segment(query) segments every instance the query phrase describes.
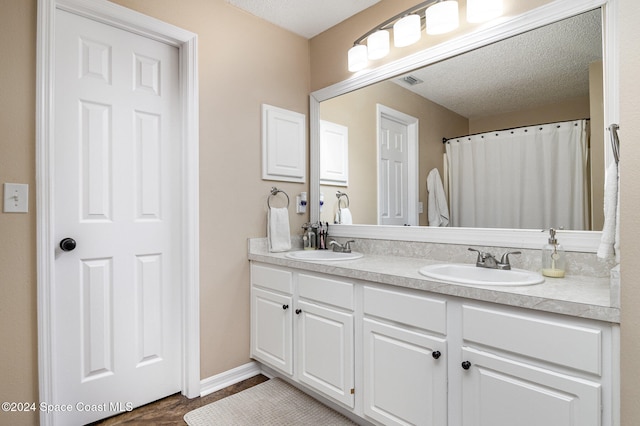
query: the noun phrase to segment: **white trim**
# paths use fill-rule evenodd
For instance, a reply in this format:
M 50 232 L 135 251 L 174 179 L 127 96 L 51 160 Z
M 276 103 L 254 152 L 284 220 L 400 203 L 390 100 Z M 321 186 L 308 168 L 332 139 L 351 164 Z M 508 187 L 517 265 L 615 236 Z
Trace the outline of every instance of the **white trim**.
M 319 183 L 317 171 L 319 154 L 317 129 L 319 117 L 320 102 L 460 54 L 599 7 L 603 7 L 604 32 L 605 90 L 604 98 L 606 126 L 619 120 L 619 55 L 616 37 L 617 0 L 557 0 L 487 28 L 482 28 L 371 70 L 363 71 L 346 80 L 316 91 L 310 95 L 310 220 L 319 221 L 318 200 Z M 332 227 L 332 235 L 353 237 L 450 243 L 473 244 L 498 244 L 510 247 L 526 247 L 521 244 L 531 244 L 538 239 L 530 237 L 531 230 L 496 230 L 469 228 L 420 228 L 387 230 L 380 226 L 354 225 L 340 225 Z M 569 242 L 562 240 L 566 250 L 575 251 L 596 252 L 600 241 L 601 231 L 564 231 L 572 235 Z
M 380 173 L 381 121 L 383 115 L 391 118 L 404 124 L 407 128 L 408 179 L 407 188 L 407 202 L 408 212 L 407 221 L 411 226 L 415 226 L 419 225 L 418 203 L 419 196 L 418 191 L 419 185 L 418 181 L 419 177 L 419 119 L 381 104 L 376 104 L 376 108 L 377 156 L 377 190 L 378 200 L 380 200 Z M 377 219 L 379 225 L 380 223 L 380 204 L 378 201 L 377 206 Z
M 201 391 L 199 396 L 203 397 L 212 393 L 260 374 L 262 374 L 262 370 L 260 364 L 254 361 L 248 363 L 202 380 L 200 384 Z
M 38 0 L 36 132 L 37 250 L 37 260 L 39 401 L 53 401 L 54 386 L 52 376 L 53 333 L 51 311 L 52 296 L 49 290 L 54 279 L 53 196 L 53 101 L 55 45 L 55 12 L 58 8 L 174 46 L 179 49 L 183 131 L 183 185 L 182 216 L 183 242 L 182 334 L 183 338 L 182 367 L 182 393 L 190 398 L 198 396 L 200 391 L 199 238 L 199 153 L 197 35 L 110 2 L 102 0 Z M 45 426 L 52 423 L 52 413 L 41 411 L 40 423 Z

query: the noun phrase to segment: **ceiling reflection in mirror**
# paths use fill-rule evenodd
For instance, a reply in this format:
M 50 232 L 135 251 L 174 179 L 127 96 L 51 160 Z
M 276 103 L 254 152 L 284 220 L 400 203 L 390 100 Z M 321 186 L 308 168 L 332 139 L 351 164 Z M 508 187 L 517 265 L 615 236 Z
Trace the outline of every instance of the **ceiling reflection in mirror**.
M 518 225 L 499 219 L 506 211 L 522 209 L 516 202 L 495 205 L 494 192 L 502 192 L 501 183 L 520 179 L 520 175 L 493 179 L 495 169 L 504 169 L 498 162 L 484 164 L 491 176 L 481 191 L 475 193 L 474 203 L 495 208 L 500 214 L 487 213 L 492 219 L 484 222 L 480 219 L 457 226 L 516 228 L 562 227 L 566 229 L 601 230 L 603 221 L 604 158 L 602 18 L 599 8 L 448 59 L 391 79 L 321 102 L 320 107 L 320 191 L 324 200 L 319 220 L 334 223 L 348 217 L 355 224 L 414 225 L 429 226 L 429 210 L 444 199 L 451 220 L 462 209 L 467 212 L 467 208 L 451 202 L 453 183 L 457 180 L 447 146 L 460 139 L 469 140 L 472 135 L 497 134 L 505 129 L 525 132 L 530 127 L 585 119 L 587 135 L 584 144 L 582 191 L 584 202 L 580 204 L 583 211 L 568 213 L 584 216 L 584 221 L 571 224 L 546 222 Z M 539 178 L 520 186 L 526 199 L 532 186 L 544 186 L 551 197 L 537 204 L 565 209 L 556 201 L 571 196 L 555 179 L 556 171 L 576 167 L 558 159 L 563 155 L 544 160 L 548 169 L 537 171 Z M 347 206 L 335 196 L 338 191 L 349 195 L 348 214 L 339 214 Z M 524 154 L 520 170 L 534 163 L 530 154 Z M 466 180 L 466 187 L 481 185 L 477 179 Z M 439 181 L 442 185 L 444 197 L 437 198 Z M 469 162 L 462 170 L 476 167 Z M 456 226 L 450 219 L 445 226 Z M 551 219 L 559 223 L 565 219 Z

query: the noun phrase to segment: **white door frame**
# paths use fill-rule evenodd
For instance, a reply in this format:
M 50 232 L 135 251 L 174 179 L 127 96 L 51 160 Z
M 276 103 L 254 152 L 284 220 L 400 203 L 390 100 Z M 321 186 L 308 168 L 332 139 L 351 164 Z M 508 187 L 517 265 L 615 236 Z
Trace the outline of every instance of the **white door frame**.
M 418 213 L 418 202 L 419 198 L 418 193 L 418 174 L 419 160 L 418 156 L 419 150 L 419 119 L 381 104 L 376 104 L 376 125 L 377 155 L 376 159 L 377 163 L 377 196 L 378 200 L 377 207 L 377 224 L 380 225 L 380 181 L 380 141 L 382 136 L 380 130 L 382 117 L 387 116 L 407 126 L 408 174 L 408 183 L 407 187 L 408 193 L 407 199 L 408 209 L 408 223 L 412 226 L 419 226 Z
M 197 35 L 105 0 L 38 0 L 36 136 L 37 248 L 37 280 L 39 399 L 42 403 L 53 401 L 52 364 L 52 343 L 55 339 L 52 324 L 52 296 L 50 290 L 55 278 L 54 258 L 56 241 L 54 241 L 54 190 L 55 165 L 53 161 L 54 127 L 53 121 L 56 9 L 62 9 L 178 48 L 181 110 L 182 176 L 181 228 L 183 253 L 181 258 L 182 278 L 181 324 L 182 344 L 182 394 L 190 398 L 200 396 L 199 263 L 199 157 Z M 40 424 L 47 425 L 52 423 L 51 413 L 40 413 Z

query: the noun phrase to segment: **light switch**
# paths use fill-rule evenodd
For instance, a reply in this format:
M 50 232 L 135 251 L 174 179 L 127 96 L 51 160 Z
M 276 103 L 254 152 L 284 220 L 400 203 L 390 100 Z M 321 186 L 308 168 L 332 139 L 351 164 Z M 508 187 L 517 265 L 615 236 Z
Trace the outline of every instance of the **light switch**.
M 28 184 L 4 183 L 4 207 L 3 211 L 6 213 L 28 213 Z

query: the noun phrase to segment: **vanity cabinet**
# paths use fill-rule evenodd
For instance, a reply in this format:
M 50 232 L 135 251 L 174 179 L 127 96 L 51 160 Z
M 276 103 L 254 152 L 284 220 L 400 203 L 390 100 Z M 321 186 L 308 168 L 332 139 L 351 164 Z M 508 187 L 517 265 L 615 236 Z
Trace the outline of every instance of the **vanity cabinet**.
M 363 382 L 364 416 L 386 425 L 447 425 L 447 380 L 446 305 L 445 301 L 422 296 L 412 292 L 383 289 L 365 285 L 363 291 Z
M 259 361 L 349 408 L 354 408 L 354 285 L 349 282 L 254 263 L 251 267 L 251 356 Z
M 612 426 L 617 424 L 615 351 L 618 329 L 615 324 L 444 295 L 378 283 L 349 280 L 319 273 L 273 266 L 253 262 L 251 268 L 251 356 L 369 422 L 377 425 L 524 426 L 554 425 L 561 426 Z
M 297 354 L 297 380 L 350 408 L 354 408 L 354 315 L 353 311 L 354 297 L 354 285 L 349 282 L 300 273 L 297 277 L 298 297 L 296 304 L 295 328 L 297 329 L 295 346 Z
M 608 338 L 606 329 L 578 321 L 562 318 L 551 321 L 545 316 L 502 308 L 462 304 L 462 425 L 467 426 L 505 426 L 517 424 L 524 426 L 550 425 L 575 426 L 598 426 L 602 424 L 602 369 L 603 341 Z
M 287 270 L 253 264 L 251 270 L 251 339 L 250 344 L 252 356 L 264 362 L 273 368 L 288 375 L 293 375 L 293 328 L 292 317 L 293 295 L 293 273 Z

